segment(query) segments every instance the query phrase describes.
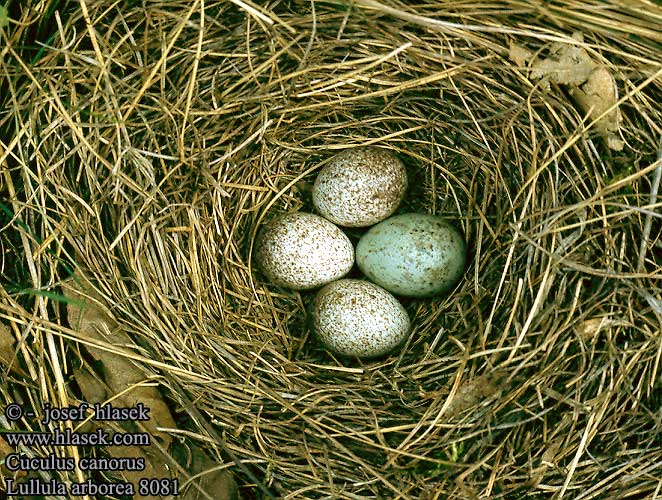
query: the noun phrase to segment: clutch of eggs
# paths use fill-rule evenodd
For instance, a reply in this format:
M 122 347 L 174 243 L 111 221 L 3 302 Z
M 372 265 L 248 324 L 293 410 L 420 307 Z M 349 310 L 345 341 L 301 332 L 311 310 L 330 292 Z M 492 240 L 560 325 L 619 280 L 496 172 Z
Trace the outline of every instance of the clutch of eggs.
M 312 192 L 313 204 L 322 217 L 308 213 L 298 212 L 281 215 L 264 226 L 256 238 L 256 262 L 268 279 L 274 284 L 298 290 L 306 290 L 323 286 L 314 299 L 312 310 L 313 328 L 319 341 L 329 350 L 343 356 L 366 358 L 382 356 L 401 344 L 410 332 L 410 321 L 405 309 L 392 294 L 414 297 L 429 297 L 449 290 L 463 274 L 466 260 L 466 244 L 461 233 L 453 226 L 437 216 L 413 213 L 391 216 L 400 204 L 407 188 L 407 175 L 403 165 L 398 158 L 387 150 L 373 147 L 347 149 L 333 157 L 317 176 Z M 364 227 L 373 225 L 360 239 L 355 252 L 350 240 L 335 224 L 347 227 Z M 359 268 L 369 280 L 342 279 L 352 268 L 355 256 Z

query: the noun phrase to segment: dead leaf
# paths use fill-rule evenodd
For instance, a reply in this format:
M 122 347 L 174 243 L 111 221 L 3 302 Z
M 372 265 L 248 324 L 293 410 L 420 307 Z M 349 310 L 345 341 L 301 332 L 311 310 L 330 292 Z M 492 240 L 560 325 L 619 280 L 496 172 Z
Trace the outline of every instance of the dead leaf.
M 9 328 L 4 324 L 0 322 L 0 363 L 6 366 L 10 366 L 15 356 L 15 340 Z
M 157 438 L 162 449 L 167 451 L 173 439 L 168 433 L 160 431 L 156 428 L 176 428 L 176 424 L 168 407 L 155 386 L 145 385 L 145 374 L 130 358 L 100 348 L 86 346 L 87 351 L 101 365 L 103 382 L 85 369 L 76 369 L 74 373 L 82 394 L 91 405 L 111 400 L 114 407 L 132 407 L 139 403 L 150 409 L 149 420 L 141 422 L 143 429 L 131 422 L 123 423 L 126 432 L 146 431 L 151 437 L 152 441 Z M 133 342 L 106 306 L 104 300 L 82 273 L 78 272 L 61 287 L 69 300 L 67 306 L 67 315 L 71 327 L 90 340 L 102 341 L 128 351 L 135 350 Z M 122 471 L 127 481 L 137 484 L 138 480 L 145 477 L 168 478 L 175 469 L 169 457 L 165 456 L 155 443 L 144 447 L 108 447 L 107 452 L 115 457 L 145 458 L 145 469 L 140 471 Z M 215 481 L 214 500 L 229 500 L 233 499 L 231 486 L 237 487 L 230 473 L 223 472 L 223 483 L 217 474 Z
M 213 499 L 230 500 L 237 500 L 239 496 L 238 488 L 231 474 L 226 470 L 219 468 L 219 464 L 212 461 L 200 448 L 193 446 L 191 452 L 195 461 L 192 468 L 191 475 L 201 474 L 198 484 L 203 491 Z M 181 500 L 203 500 L 207 498 L 196 488 L 192 486 L 184 491 Z
M 583 47 L 567 43 L 556 42 L 550 45 L 549 57 L 543 59 L 537 58 L 529 51 L 511 41 L 509 57 L 519 66 L 531 65 L 530 77 L 534 80 L 542 79 L 545 86 L 549 89 L 549 82 L 570 86 L 570 94 L 583 112 L 594 118 L 612 109 L 596 123 L 596 128 L 603 137 L 610 149 L 619 151 L 623 149 L 624 143 L 618 136 L 621 120 L 620 111 L 616 105 L 618 99 L 616 82 L 612 73 L 605 67 L 598 64 Z M 577 31 L 571 37 L 578 42 L 583 42 L 583 35 Z
M 0 366 L 3 366 L 15 375 L 25 378 L 28 378 L 28 374 L 21 368 L 17 362 L 17 345 L 14 337 L 11 332 L 10 328 L 4 324 L 0 323 Z
M 554 42 L 550 48 L 550 57 L 543 59 L 537 59 L 532 65 L 531 78 L 535 80 L 545 78 L 557 84 L 570 85 L 579 85 L 586 81 L 591 73 L 597 65 L 592 59 L 586 50 L 582 47 L 566 43 Z M 579 42 L 583 42 L 583 35 L 578 32 L 573 34 L 572 38 Z
M 563 442 L 563 439 L 556 439 L 546 448 L 541 457 L 540 464 L 531 471 L 530 485 L 536 488 L 544 478 L 545 474 L 549 467 L 553 467 L 556 466 L 555 459 Z
M 122 447 L 108 446 L 106 450 L 112 456 L 116 458 L 144 459 L 145 468 L 140 471 L 123 471 L 126 480 L 136 485 L 141 478 L 148 477 L 169 477 L 170 471 L 166 466 L 167 460 L 158 449 L 153 450 L 148 447 Z M 104 383 L 96 378 L 94 375 L 84 368 L 74 369 L 74 375 L 85 400 L 92 405 L 96 403 L 102 403 L 110 398 L 104 387 Z M 102 428 L 107 429 L 107 426 L 99 425 L 92 419 L 88 424 L 93 428 Z M 85 431 L 89 432 L 89 429 L 80 429 Z
M 20 371 L 16 365 L 16 342 L 8 326 L 0 322 L 0 365 L 8 367 L 14 372 Z M 0 434 L 0 463 L 4 464 L 5 457 L 15 451 L 4 439 Z M 7 477 L 17 477 L 21 478 L 26 476 L 26 472 L 21 470 L 15 472 L 9 471 L 3 464 L 0 468 L 0 475 Z
M 104 402 L 108 399 L 108 395 L 105 389 L 102 381 L 101 381 L 86 369 L 83 366 L 82 368 L 73 368 L 73 375 L 86 401 L 91 404 Z
M 511 40 L 510 44 L 509 53 L 509 59 L 513 61 L 518 66 L 523 68 L 527 66 L 529 62 L 533 59 L 534 55 L 531 51 L 517 44 Z
M 459 388 L 449 406 L 446 412 L 446 416 L 453 417 L 472 407 L 476 406 L 486 399 L 491 397 L 503 390 L 503 380 L 506 373 L 498 370 L 493 373 L 484 374 L 469 381 L 465 381 Z
M 16 453 L 16 452 L 0 435 L 0 462 L 3 464 L 0 468 L 0 475 L 6 477 L 14 477 L 21 478 L 27 475 L 26 471 L 20 470 L 15 472 L 11 471 L 4 466 L 4 461 L 9 454 Z M 1 481 L 0 484 L 0 491 L 2 491 L 1 488 Z
M 545 450 L 541 458 L 541 464 L 546 466 L 550 465 L 554 465 L 554 460 L 558 453 L 562 444 L 563 439 L 559 438 L 552 442 Z
M 620 109 L 616 106 L 618 99 L 616 83 L 612 74 L 607 68 L 601 67 L 594 70 L 589 76 L 585 84 L 580 88 L 571 89 L 571 94 L 585 113 L 591 117 L 596 118 L 606 112 L 608 113 L 596 123 L 596 128 L 606 139 L 610 149 L 621 151 L 625 144 L 617 137 L 616 133 L 619 129 L 621 121 Z
M 145 375 L 130 359 L 99 348 L 86 347 L 90 354 L 103 365 L 104 381 L 114 395 L 125 391 L 133 386 L 129 391 L 112 401 L 113 406 L 134 406 L 140 402 L 150 409 L 150 420 L 142 423 L 152 436 L 158 437 L 166 449 L 173 440 L 169 434 L 159 431 L 157 427 L 175 428 L 176 425 L 167 406 L 156 387 L 148 385 L 142 385 L 145 381 Z M 75 273 L 74 278 L 62 285 L 65 295 L 72 301 L 67 304 L 68 319 L 71 326 L 92 339 L 104 341 L 114 346 L 132 349 L 133 343 L 130 338 L 122 329 L 103 304 L 103 300 L 99 294 L 95 292 L 90 284 L 80 273 Z
M 578 335 L 585 341 L 591 340 L 597 336 L 599 332 L 613 326 L 627 324 L 623 322 L 604 315 L 604 317 L 597 317 L 585 320 L 576 325 L 575 329 Z

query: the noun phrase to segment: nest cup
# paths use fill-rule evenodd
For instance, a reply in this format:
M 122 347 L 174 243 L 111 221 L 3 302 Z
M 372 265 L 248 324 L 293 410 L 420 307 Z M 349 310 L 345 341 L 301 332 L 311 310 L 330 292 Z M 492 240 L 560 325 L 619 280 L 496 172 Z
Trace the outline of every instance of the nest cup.
M 562 492 L 573 498 L 587 490 L 605 498 L 654 491 L 657 483 L 642 471 L 659 461 L 659 426 L 649 413 L 659 408 L 660 259 L 659 202 L 650 201 L 661 120 L 660 38 L 645 10 L 625 7 L 617 27 L 607 12 L 590 11 L 588 23 L 568 1 L 544 12 L 507 1 L 501 11 L 436 2 L 405 8 L 394 2 L 288 2 L 269 8 L 236 2 L 114 2 L 102 0 L 60 12 L 58 3 L 40 14 L 60 23 L 41 52 L 11 52 L 2 67 L 5 104 L 11 105 L 0 125 L 18 140 L 2 144 L 9 167 L 4 175 L 12 217 L 6 223 L 2 244 L 20 256 L 12 280 L 27 288 L 57 293 L 73 267 L 81 269 L 103 296 L 109 312 L 134 342 L 125 347 L 157 363 L 138 363 L 176 409 L 181 390 L 203 420 L 183 411 L 179 424 L 211 456 L 228 463 L 246 499 L 263 497 L 246 468 L 277 498 L 494 498 L 512 494 Z M 436 213 L 455 224 L 467 238 L 469 253 L 467 271 L 452 293 L 431 299 L 404 300 L 414 330 L 405 345 L 391 355 L 370 361 L 336 359 L 315 341 L 305 312 L 313 294 L 274 287 L 252 265 L 253 242 L 258 229 L 273 216 L 288 211 L 313 211 L 309 189 L 317 172 L 338 150 L 367 144 L 389 149 L 406 164 L 410 188 L 398 212 Z M 533 80 L 526 66 L 509 59 L 513 42 L 545 57 L 553 43 L 579 44 L 570 35 L 583 29 L 583 47 L 594 61 L 611 72 L 624 99 L 619 103 L 621 151 L 610 150 L 604 136 L 573 100 L 570 85 Z M 26 352 L 61 356 L 57 365 L 42 358 L 44 378 L 20 389 L 26 398 L 55 397 L 57 372 L 85 357 L 85 344 L 70 327 L 58 303 L 7 289 L 2 298 L 2 318 L 24 328 L 32 320 L 54 334 L 60 348 L 47 351 L 43 339 L 25 343 Z M 37 238 L 26 256 L 19 218 Z M 17 48 L 23 32 L 11 26 L 2 37 Z M 2 373 L 2 385 L 18 383 L 18 374 Z M 18 58 L 31 58 L 30 72 L 19 70 Z M 632 481 L 606 481 L 615 470 Z M 27 258 L 41 271 L 35 284 Z M 347 230 L 355 241 L 364 230 Z M 30 6 L 18 14 L 32 20 Z

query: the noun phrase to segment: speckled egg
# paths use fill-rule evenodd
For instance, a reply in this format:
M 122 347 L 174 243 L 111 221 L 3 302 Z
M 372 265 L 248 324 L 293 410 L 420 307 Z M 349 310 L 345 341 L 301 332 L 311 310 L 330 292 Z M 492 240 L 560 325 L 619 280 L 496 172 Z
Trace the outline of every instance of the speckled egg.
M 390 151 L 375 147 L 361 147 L 345 150 L 334 156 L 331 160 L 319 173 L 315 181 L 312 192 L 313 203 L 317 211 L 328 220 L 345 227 L 364 227 L 377 223 L 394 213 L 404 196 L 407 186 L 407 177 L 405 168 L 401 161 Z
M 360 239 L 356 249 L 356 258 L 359 269 L 372 281 L 397 295 L 416 297 L 429 297 L 449 290 L 463 274 L 466 261 L 466 244 L 462 235 L 454 226 L 437 216 L 425 214 L 409 213 L 391 217 L 369 229 Z
M 312 314 L 314 329 L 318 338 L 329 350 L 344 356 L 367 358 L 384 355 L 403 342 L 410 331 L 410 321 L 406 311 L 394 296 L 382 288 L 367 281 L 352 279 L 343 279 L 328 284 L 319 291 L 314 301 Z
M 336 226 L 322 217 L 310 213 L 294 212 L 279 216 L 265 225 L 256 237 L 255 250 L 256 263 L 270 281 L 274 284 L 299 290 L 311 289 L 338 279 L 348 273 L 354 262 L 354 249 L 348 237 Z

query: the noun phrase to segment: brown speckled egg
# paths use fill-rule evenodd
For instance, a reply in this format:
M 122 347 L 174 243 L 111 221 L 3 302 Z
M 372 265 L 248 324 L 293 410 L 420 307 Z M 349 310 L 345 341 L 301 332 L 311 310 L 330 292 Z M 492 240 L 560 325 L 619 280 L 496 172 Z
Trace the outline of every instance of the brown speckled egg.
M 299 212 L 294 212 L 279 216 L 265 225 L 258 234 L 255 242 L 256 262 L 265 275 L 273 284 L 299 290 L 311 289 L 338 279 L 348 273 L 354 262 L 354 249 L 348 237 L 336 226 L 327 220 L 314 214 Z
M 328 284 L 319 291 L 314 301 L 312 313 L 314 329 L 319 339 L 329 350 L 344 356 L 367 358 L 384 355 L 403 342 L 410 331 L 410 321 L 406 311 L 396 298 L 382 288 L 370 282 L 352 279 L 342 279 Z
M 345 150 L 334 156 L 331 160 L 319 173 L 314 184 L 312 193 L 313 203 L 317 211 L 328 220 L 345 227 L 363 227 L 372 225 L 386 218 L 395 212 L 403 198 L 407 187 L 407 177 L 405 167 L 397 157 L 388 150 L 375 147 L 360 147 Z

